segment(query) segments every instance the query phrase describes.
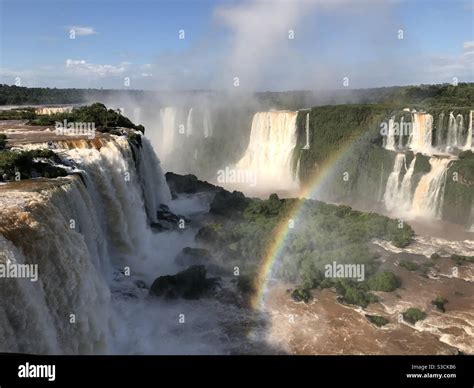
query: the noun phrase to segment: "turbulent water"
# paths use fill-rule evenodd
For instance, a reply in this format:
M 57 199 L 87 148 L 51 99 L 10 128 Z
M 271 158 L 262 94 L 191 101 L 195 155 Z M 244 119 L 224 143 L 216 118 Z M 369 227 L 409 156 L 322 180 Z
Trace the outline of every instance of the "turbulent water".
M 419 182 L 413 197 L 412 211 L 416 215 L 428 218 L 439 218 L 442 205 L 443 196 L 443 192 L 445 184 L 447 170 L 450 160 L 446 158 L 430 158 L 431 171 L 423 176 Z
M 415 189 L 412 196 L 413 184 L 413 174 L 416 161 L 416 157 L 413 158 L 408 168 L 406 165 L 406 155 L 402 153 L 398 153 L 395 159 L 393 170 L 389 176 L 386 187 L 384 197 L 385 206 L 388 211 L 396 214 L 414 217 L 419 217 L 431 219 L 439 218 L 442 205 L 447 170 L 452 159 L 446 158 L 431 157 L 429 161 L 431 168 L 429 172 L 422 176 Z
M 196 230 L 189 228 L 181 232 L 152 233 L 148 223 L 156 216 L 156 205 L 169 202 L 170 194 L 158 161 L 147 140 L 143 139 L 142 146 L 132 149 L 126 138 L 117 138 L 58 142 L 56 150 L 71 164 L 70 168 L 83 176 L 73 175 L 58 180 L 11 183 L 11 189 L 4 186 L 1 195 L 3 209 L 0 224 L 0 261 L 33 264 L 38 264 L 39 280 L 33 283 L 28 279 L 12 279 L 0 282 L 0 351 L 53 354 L 174 353 L 226 353 L 233 344 L 228 344 L 218 328 L 219 320 L 214 318 L 226 310 L 226 319 L 231 319 L 236 313 L 215 301 L 182 302 L 174 304 L 149 298 L 147 289 L 141 288 L 138 279 L 148 285 L 158 276 L 176 272 L 175 256 L 182 248 L 193 244 Z M 198 206 L 191 204 L 183 212 L 185 216 Z M 186 326 L 177 322 L 181 313 L 186 317 Z
M 257 112 L 253 118 L 249 144 L 245 153 L 241 160 L 237 163 L 236 168 L 239 170 L 248 171 L 255 174 L 257 185 L 261 187 L 270 187 L 275 190 L 291 190 L 298 186 L 292 173 L 291 165 L 293 152 L 297 142 L 296 124 L 297 112 L 283 111 Z
M 472 111 L 469 113 L 469 124 L 465 122 L 463 114 L 446 113 L 440 113 L 436 122 L 436 136 L 434 136 L 434 119 L 432 115 L 424 112 L 412 112 L 410 132 L 406 134 L 403 128 L 404 120 L 402 116 L 399 123 L 395 123 L 395 116 L 391 117 L 388 123 L 388 130 L 384 145 L 385 149 L 397 152 L 394 164 L 385 188 L 384 199 L 385 208 L 391 213 L 399 216 L 420 217 L 427 219 L 440 219 L 447 171 L 451 160 L 457 159 L 458 152 L 472 149 Z M 408 167 L 406 151 L 411 151 L 415 154 L 420 153 L 428 156 L 431 169 L 415 183 L 414 179 L 414 170 L 417 157 L 413 158 Z M 408 137 L 405 143 L 404 137 Z

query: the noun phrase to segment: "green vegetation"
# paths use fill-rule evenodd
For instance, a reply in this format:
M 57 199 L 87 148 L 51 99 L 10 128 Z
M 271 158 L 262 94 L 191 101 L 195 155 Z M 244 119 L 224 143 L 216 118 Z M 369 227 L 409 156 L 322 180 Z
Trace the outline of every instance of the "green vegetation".
M 429 257 L 433 260 L 436 260 L 440 258 L 441 257 L 438 253 L 434 253 Z
M 446 185 L 444 193 L 443 210 L 442 208 L 443 219 L 470 227 L 471 226 L 470 211 L 465 211 L 473 206 L 474 196 L 474 154 L 470 151 L 464 151 L 459 155 L 460 159 L 452 162 L 449 167 L 447 174 Z
M 7 140 L 7 136 L 4 134 L 0 133 L 0 151 L 4 150 L 6 145 Z
M 444 313 L 445 311 L 445 304 L 448 303 L 448 300 L 440 296 L 438 296 L 430 303 L 433 305 L 440 311 Z
M 312 296 L 309 290 L 305 289 L 296 289 L 292 291 L 291 294 L 292 299 L 296 301 L 296 302 L 300 302 L 309 303 L 309 302 L 312 298 Z
M 273 193 L 268 200 L 246 199 L 246 207 L 234 207 L 233 212 L 234 216 L 225 224 L 211 224 L 201 228 L 196 236 L 196 240 L 217 251 L 225 258 L 226 266 L 237 265 L 241 268 L 252 268 L 265 257 L 267 248 L 273 244 L 277 225 L 288 225 L 286 243 L 279 253 L 279 265 L 274 274 L 282 280 L 301 285 L 300 289 L 325 288 L 335 288 L 343 302 L 364 307 L 378 300 L 369 290 L 394 291 L 400 284 L 399 278 L 389 272 L 377 273 L 378 265 L 377 258 L 371 251 L 371 242 L 373 238 L 402 241 L 407 245 L 413 235 L 413 230 L 406 224 L 400 229 L 397 221 L 372 213 L 364 213 L 354 210 L 347 206 L 336 206 L 313 200 L 281 199 Z M 334 262 L 341 264 L 359 264 L 364 265 L 366 281 L 357 281 L 353 279 L 325 278 L 325 266 Z M 245 276 L 239 276 L 238 286 L 245 290 L 252 286 L 248 278 L 253 276 L 254 272 L 249 271 Z M 304 215 L 291 222 L 295 208 L 300 208 L 299 213 Z
M 460 83 L 456 86 L 447 84 L 394 87 L 387 87 L 364 89 L 338 90 L 327 93 L 322 93 L 307 91 L 267 92 L 257 93 L 253 96 L 261 105 L 263 109 L 273 108 L 278 109 L 298 109 L 305 106 L 313 106 L 327 104 L 349 104 L 357 101 L 363 103 L 381 103 L 395 105 L 402 107 L 409 105 L 415 105 L 419 107 L 426 107 L 437 104 L 461 106 L 471 105 L 474 100 L 474 83 Z M 92 99 L 97 100 L 105 100 L 125 94 L 130 98 L 134 98 L 143 102 L 153 96 L 152 92 L 138 90 L 120 91 L 108 89 L 68 89 L 46 88 L 32 88 L 4 85 L 0 85 L 0 105 L 39 104 L 58 104 L 81 103 Z
M 416 262 L 405 260 L 400 260 L 399 265 L 404 268 L 410 271 L 416 271 L 421 267 Z
M 336 293 L 340 296 L 340 300 L 345 303 L 354 305 L 366 308 L 370 303 L 374 303 L 378 301 L 378 298 L 372 293 L 368 292 L 368 288 L 366 283 L 361 282 L 357 282 L 346 279 L 339 279 L 335 283 Z
M 23 120 L 25 119 L 30 120 L 35 118 L 36 116 L 35 112 L 35 108 L 32 108 L 26 107 L 24 108 L 15 108 L 8 110 L 0 110 L 0 120 Z
M 20 179 L 28 179 L 38 177 L 54 178 L 67 175 L 67 172 L 62 168 L 54 166 L 55 163 L 59 163 L 61 160 L 53 151 L 46 149 L 37 149 L 39 150 L 19 151 L 14 151 L 4 150 L 0 152 L 0 176 L 6 175 L 8 180 L 15 180 L 17 172 L 20 174 Z
M 96 129 L 102 132 L 109 132 L 114 129 L 120 127 L 135 129 L 144 133 L 144 127 L 141 125 L 135 125 L 126 117 L 119 112 L 112 109 L 107 109 L 105 105 L 97 102 L 91 105 L 74 108 L 72 112 L 68 113 L 60 113 L 49 115 L 38 115 L 33 119 L 29 121 L 29 124 L 36 125 L 54 125 L 57 121 L 62 123 L 65 119 L 68 122 L 75 122 L 94 123 Z
M 367 315 L 365 315 L 369 322 L 379 327 L 382 327 L 388 324 L 389 322 L 390 321 L 386 318 L 381 316 L 371 315 L 365 314 Z
M 371 290 L 376 291 L 392 292 L 396 290 L 396 289 L 400 287 L 401 283 L 400 279 L 393 273 L 389 271 L 383 271 L 375 274 L 368 279 L 368 284 Z
M 474 256 L 465 256 L 454 254 L 451 255 L 452 260 L 454 260 L 457 265 L 462 265 L 466 263 L 474 263 Z
M 412 324 L 414 324 L 418 321 L 422 320 L 426 318 L 426 314 L 424 312 L 417 308 L 408 308 L 403 314 L 403 316 L 404 320 Z

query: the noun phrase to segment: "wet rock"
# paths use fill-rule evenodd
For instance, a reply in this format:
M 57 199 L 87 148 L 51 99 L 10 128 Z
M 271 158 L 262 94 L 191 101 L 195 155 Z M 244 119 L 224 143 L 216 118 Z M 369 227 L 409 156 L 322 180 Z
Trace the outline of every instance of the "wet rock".
M 154 222 L 150 224 L 151 228 L 156 232 L 160 232 L 168 230 L 179 229 L 179 223 L 183 220 L 186 224 L 191 221 L 184 216 L 175 214 L 171 211 L 167 205 L 161 204 L 157 212 L 157 216 L 158 222 Z
M 209 262 L 211 256 L 209 250 L 201 248 L 196 248 L 186 247 L 176 256 L 175 261 L 176 263 L 183 266 L 198 265 L 203 265 Z
M 153 283 L 150 290 L 150 295 L 172 299 L 182 298 L 187 299 L 198 299 L 203 296 L 208 295 L 219 286 L 219 278 L 207 278 L 206 275 L 207 275 L 205 267 L 201 265 L 195 265 L 174 275 L 159 276 Z
M 191 174 L 185 175 L 181 175 L 170 172 L 166 173 L 166 179 L 174 198 L 178 194 L 182 193 L 191 194 L 201 192 L 210 192 L 220 190 L 220 188 L 209 183 L 205 181 L 198 180 L 196 176 Z
M 243 212 L 248 206 L 251 200 L 245 197 L 243 193 L 236 191 L 232 192 L 232 193 L 225 190 L 220 190 L 215 196 L 210 206 L 210 213 L 215 214 L 229 216 L 237 214 Z
M 301 302 L 308 303 L 312 298 L 312 296 L 309 290 L 305 289 L 296 289 L 292 291 L 291 296 L 292 299 L 297 302 Z

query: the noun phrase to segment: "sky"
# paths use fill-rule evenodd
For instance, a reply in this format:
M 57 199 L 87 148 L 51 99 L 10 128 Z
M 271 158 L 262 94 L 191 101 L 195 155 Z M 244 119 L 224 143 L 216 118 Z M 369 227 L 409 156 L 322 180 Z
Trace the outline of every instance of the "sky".
M 0 0 L 0 83 L 13 84 L 24 86 L 170 90 L 220 90 L 237 88 L 256 91 L 305 90 L 376 87 L 398 85 L 467 82 L 474 82 L 474 0 L 242 0 L 238 1 L 184 0 L 164 1 L 156 0 Z

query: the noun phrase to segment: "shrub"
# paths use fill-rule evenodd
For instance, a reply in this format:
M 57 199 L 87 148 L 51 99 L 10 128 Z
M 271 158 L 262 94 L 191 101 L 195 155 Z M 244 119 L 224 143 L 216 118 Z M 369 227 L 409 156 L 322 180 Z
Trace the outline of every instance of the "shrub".
M 433 305 L 440 311 L 444 313 L 445 311 L 445 305 L 448 301 L 448 300 L 440 296 L 438 296 L 430 303 Z
M 296 302 L 300 302 L 303 301 L 304 303 L 308 303 L 312 298 L 312 296 L 308 289 L 295 289 L 291 294 L 292 299 L 296 301 Z
M 400 266 L 410 271 L 414 271 L 418 270 L 420 266 L 416 263 L 411 261 L 405 260 L 401 260 L 399 263 Z
M 369 322 L 379 327 L 381 327 L 389 323 L 389 320 L 386 318 L 381 316 L 371 315 L 365 314 L 367 315 L 365 315 Z
M 0 150 L 1 150 L 5 149 L 7 136 L 4 134 L 0 134 Z
M 369 278 L 368 281 L 369 288 L 374 291 L 378 291 L 391 292 L 395 290 L 400 287 L 401 283 L 400 279 L 392 272 L 388 271 L 382 271 L 384 272 L 379 272 Z
M 404 320 L 412 324 L 414 324 L 418 321 L 422 320 L 426 318 L 426 314 L 424 312 L 417 308 L 410 308 L 404 312 L 403 315 Z

